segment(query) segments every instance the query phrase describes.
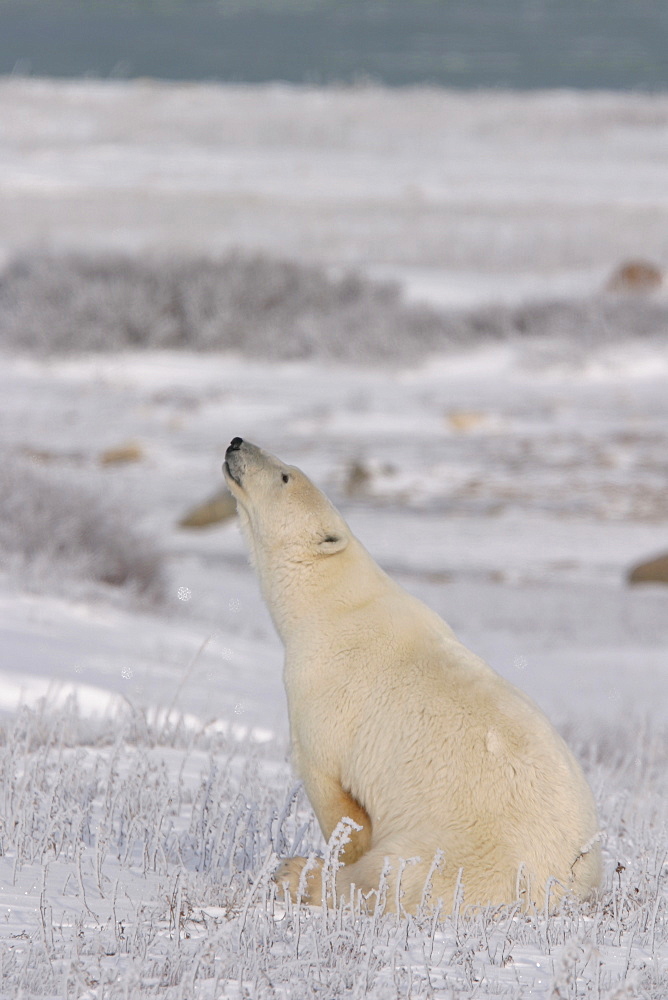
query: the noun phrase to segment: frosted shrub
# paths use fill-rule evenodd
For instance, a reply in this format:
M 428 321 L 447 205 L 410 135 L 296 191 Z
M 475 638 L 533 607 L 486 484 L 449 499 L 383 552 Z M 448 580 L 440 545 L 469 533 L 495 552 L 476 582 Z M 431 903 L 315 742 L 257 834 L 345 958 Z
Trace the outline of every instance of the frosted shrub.
M 0 279 L 0 346 L 49 352 L 138 348 L 188 348 L 192 350 L 236 350 L 256 357 L 277 358 L 335 357 L 348 360 L 409 357 L 417 347 L 437 344 L 444 335 L 443 321 L 432 309 L 404 304 L 395 285 L 370 281 L 354 275 L 332 278 L 321 268 L 269 257 L 231 254 L 219 261 L 203 259 L 134 259 L 117 256 L 97 257 L 28 255 L 10 265 Z
M 101 584 L 126 590 L 149 601 L 160 601 L 164 595 L 160 555 L 148 540 L 138 535 L 130 526 L 121 508 L 87 486 L 7 455 L 3 455 L 0 482 L 0 565 L 34 587 L 39 582 L 62 585 L 64 580 L 94 587 Z
M 348 362 L 395 363 L 420 360 L 424 355 L 487 341 L 530 337 L 567 341 L 576 360 L 591 346 L 627 337 L 666 338 L 668 331 L 668 303 L 657 298 L 602 296 L 580 301 L 548 301 L 513 307 L 502 306 L 448 311 L 407 303 L 395 285 L 371 280 L 354 273 L 332 278 L 323 268 L 269 256 L 232 253 L 219 260 L 188 258 L 148 258 L 31 254 L 15 260 L 0 277 L 0 347 L 43 352 L 108 351 L 137 348 L 232 350 L 259 359 L 330 358 Z

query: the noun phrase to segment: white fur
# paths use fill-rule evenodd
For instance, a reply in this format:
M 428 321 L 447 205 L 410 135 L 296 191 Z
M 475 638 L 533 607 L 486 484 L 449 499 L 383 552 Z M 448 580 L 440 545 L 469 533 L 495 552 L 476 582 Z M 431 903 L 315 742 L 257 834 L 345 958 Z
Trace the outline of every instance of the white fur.
M 335 884 L 340 895 L 354 886 L 367 893 L 378 888 L 385 859 L 390 863 L 388 906 L 392 907 L 401 859 L 421 859 L 406 866 L 401 879 L 402 906 L 413 911 L 422 900 L 425 881 L 437 851 L 444 852 L 431 880 L 431 903 L 440 899 L 445 912 L 452 906 L 459 878 L 465 904 L 545 903 L 546 886 L 554 901 L 566 890 L 584 898 L 600 881 L 600 863 L 595 806 L 582 771 L 558 733 L 534 704 L 463 645 L 440 617 L 397 585 L 377 565 L 326 498 L 302 473 L 247 442 L 228 450 L 224 475 L 237 501 L 241 522 L 266 601 L 285 647 L 285 674 L 294 760 L 326 840 L 347 816 L 363 828 L 352 832 Z M 278 875 L 296 895 L 304 858 L 286 860 Z M 311 902 L 320 902 L 320 875 L 302 879 Z

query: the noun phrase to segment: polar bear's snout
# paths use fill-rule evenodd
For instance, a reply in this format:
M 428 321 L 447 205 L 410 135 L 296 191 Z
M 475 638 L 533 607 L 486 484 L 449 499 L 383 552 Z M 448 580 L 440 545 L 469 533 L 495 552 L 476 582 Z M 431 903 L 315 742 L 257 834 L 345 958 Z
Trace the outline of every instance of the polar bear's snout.
M 241 448 L 244 443 L 243 439 L 235 436 L 232 440 L 225 453 L 225 460 L 223 468 L 225 472 L 237 485 L 241 486 L 241 476 L 243 472 L 245 464 L 241 452 Z
M 266 455 L 261 449 L 240 437 L 233 437 L 226 451 L 223 469 L 227 477 L 240 488 L 244 489 L 244 483 L 248 478 L 250 474 L 255 474 L 267 465 L 267 459 L 272 457 Z M 276 460 L 271 460 L 277 465 Z

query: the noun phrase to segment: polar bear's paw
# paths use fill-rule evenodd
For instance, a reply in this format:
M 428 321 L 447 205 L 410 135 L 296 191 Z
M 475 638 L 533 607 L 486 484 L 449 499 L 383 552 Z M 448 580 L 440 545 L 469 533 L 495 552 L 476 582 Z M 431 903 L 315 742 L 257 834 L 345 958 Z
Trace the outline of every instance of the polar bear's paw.
M 316 858 L 292 857 L 282 861 L 272 877 L 279 887 L 286 887 L 292 900 L 296 902 L 300 899 L 313 905 L 321 905 L 322 897 L 322 859 Z

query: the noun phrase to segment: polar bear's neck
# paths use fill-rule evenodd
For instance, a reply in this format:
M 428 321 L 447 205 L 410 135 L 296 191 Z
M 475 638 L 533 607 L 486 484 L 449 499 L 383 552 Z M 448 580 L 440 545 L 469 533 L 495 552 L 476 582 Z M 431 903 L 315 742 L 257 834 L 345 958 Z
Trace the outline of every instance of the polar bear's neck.
M 352 536 L 346 550 L 332 556 L 304 560 L 299 552 L 255 553 L 255 561 L 264 598 L 286 649 L 297 640 L 302 645 L 310 636 L 316 636 L 334 620 L 359 608 L 367 606 L 387 590 L 388 584 L 395 586 L 356 539 Z
M 256 553 L 256 564 L 264 597 L 287 653 L 286 663 L 292 658 L 305 663 L 311 658 L 320 662 L 319 652 L 333 655 L 351 641 L 351 634 L 358 642 L 360 623 L 365 643 L 373 642 L 381 644 L 392 641 L 393 627 L 388 628 L 388 622 L 393 622 L 408 636 L 416 625 L 436 637 L 454 637 L 452 630 L 436 613 L 407 592 L 381 569 L 354 535 L 345 551 L 325 559 L 305 562 L 282 553 L 282 558 L 262 565 L 260 560 L 268 557 Z

